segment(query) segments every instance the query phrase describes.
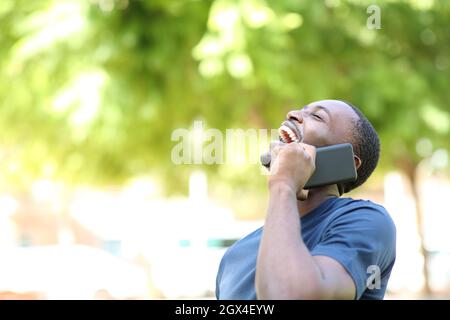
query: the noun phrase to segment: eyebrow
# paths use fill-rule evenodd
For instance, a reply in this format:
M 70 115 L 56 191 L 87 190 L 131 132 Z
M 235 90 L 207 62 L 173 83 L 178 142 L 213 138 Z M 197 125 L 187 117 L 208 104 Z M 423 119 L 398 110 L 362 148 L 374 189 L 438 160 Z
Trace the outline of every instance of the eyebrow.
M 310 107 L 313 108 L 320 109 L 326 112 L 330 118 L 332 118 L 331 114 L 328 108 L 325 107 L 320 105 L 315 105 Z M 304 109 L 309 109 L 309 106 L 307 105 L 302 108 Z

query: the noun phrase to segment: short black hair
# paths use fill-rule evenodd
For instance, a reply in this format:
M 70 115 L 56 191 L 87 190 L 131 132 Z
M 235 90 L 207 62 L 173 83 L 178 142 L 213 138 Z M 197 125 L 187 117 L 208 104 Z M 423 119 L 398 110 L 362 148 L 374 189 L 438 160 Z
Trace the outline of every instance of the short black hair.
M 354 124 L 352 132 L 352 143 L 354 154 L 361 159 L 361 165 L 357 171 L 357 179 L 354 181 L 342 184 L 342 191 L 346 193 L 362 185 L 369 177 L 375 169 L 378 163 L 380 154 L 380 140 L 376 131 L 370 122 L 358 108 L 346 101 L 339 100 L 351 107 L 358 117 Z

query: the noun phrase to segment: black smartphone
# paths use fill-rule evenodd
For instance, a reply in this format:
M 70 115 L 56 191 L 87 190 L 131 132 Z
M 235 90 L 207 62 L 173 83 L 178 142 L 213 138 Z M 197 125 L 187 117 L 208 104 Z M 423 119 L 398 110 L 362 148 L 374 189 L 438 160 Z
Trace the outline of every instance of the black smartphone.
M 322 186 L 353 181 L 355 181 L 357 177 L 357 173 L 354 161 L 354 155 L 352 146 L 349 142 L 343 144 L 339 144 L 323 147 L 316 148 L 316 155 L 315 164 L 316 168 L 313 174 L 306 184 L 304 189 L 309 189 Z M 265 156 L 261 156 L 261 161 L 264 166 L 268 168 L 270 165 L 270 159 Z
M 337 183 L 341 183 L 355 181 L 357 177 L 357 173 L 354 160 L 354 155 L 352 146 L 350 143 L 340 144 L 316 148 L 316 155 L 315 164 L 316 168 L 313 174 L 305 185 L 304 189 L 308 189 Z

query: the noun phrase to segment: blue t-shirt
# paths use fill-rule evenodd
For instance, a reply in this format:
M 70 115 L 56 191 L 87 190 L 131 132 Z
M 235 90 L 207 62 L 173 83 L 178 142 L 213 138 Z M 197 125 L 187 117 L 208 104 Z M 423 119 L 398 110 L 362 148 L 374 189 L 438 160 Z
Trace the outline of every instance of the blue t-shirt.
M 350 198 L 332 198 L 325 201 L 301 219 L 301 231 L 304 242 L 313 256 L 327 256 L 334 259 L 342 265 L 354 281 L 356 288 L 356 299 L 383 299 L 390 274 L 395 261 L 396 235 L 395 225 L 386 210 L 381 206 L 365 200 L 354 200 Z M 255 282 L 256 261 L 263 228 L 260 228 L 233 244 L 225 253 L 220 264 L 216 281 L 216 299 L 234 300 L 243 299 L 256 299 Z

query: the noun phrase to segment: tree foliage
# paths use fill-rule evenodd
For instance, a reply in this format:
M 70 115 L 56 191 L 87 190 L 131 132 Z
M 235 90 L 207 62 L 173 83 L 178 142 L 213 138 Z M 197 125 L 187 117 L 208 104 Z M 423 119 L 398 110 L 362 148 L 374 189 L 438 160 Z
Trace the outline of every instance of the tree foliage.
M 223 130 L 234 127 L 276 128 L 288 110 L 311 101 L 327 98 L 341 98 L 352 102 L 365 112 L 380 133 L 383 147 L 382 169 L 398 165 L 397 159 L 408 158 L 415 164 L 438 148 L 449 149 L 450 127 L 450 32 L 448 28 L 450 3 L 443 1 L 427 2 L 379 1 L 381 12 L 381 29 L 370 30 L 366 25 L 370 1 L 309 1 L 217 0 L 213 1 L 97 0 L 85 1 L 53 0 L 5 0 L 0 3 L 0 154 L 4 184 L 23 186 L 36 177 L 61 179 L 71 183 L 116 183 L 141 174 L 158 175 L 170 191 L 184 190 L 187 176 L 195 165 L 174 166 L 170 158 L 172 146 L 171 133 L 176 128 L 189 128 L 195 119 L 204 119 L 209 126 Z M 247 185 L 252 179 L 242 177 L 243 170 L 258 180 L 259 170 L 256 166 L 237 169 L 224 166 L 206 166 L 213 175 L 234 185 Z M 424 151 L 417 153 L 417 142 Z

